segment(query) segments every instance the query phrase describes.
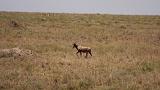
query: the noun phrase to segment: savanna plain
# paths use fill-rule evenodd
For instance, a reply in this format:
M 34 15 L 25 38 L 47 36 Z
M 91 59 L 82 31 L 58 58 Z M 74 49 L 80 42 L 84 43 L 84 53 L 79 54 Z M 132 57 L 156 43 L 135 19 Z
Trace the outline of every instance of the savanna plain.
M 8 49 L 18 47 L 24 49 L 31 50 L 33 54 L 24 56 L 12 57 L 0 57 L 0 90 L 160 90 L 160 16 L 140 16 L 119 15 L 97 14 L 78 14 L 56 13 L 30 13 L 8 12 L 0 12 L 0 49 Z M 75 42 L 79 44 L 79 45 L 91 47 L 93 56 L 88 56 L 88 58 L 82 57 L 76 55 L 77 50 L 71 45 Z

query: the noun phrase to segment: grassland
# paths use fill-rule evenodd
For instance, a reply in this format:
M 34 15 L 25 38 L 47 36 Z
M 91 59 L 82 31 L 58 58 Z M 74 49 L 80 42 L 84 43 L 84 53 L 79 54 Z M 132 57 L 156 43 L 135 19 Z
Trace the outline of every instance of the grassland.
M 18 47 L 32 50 L 35 54 L 31 56 L 20 58 L 15 58 L 11 57 L 7 58 L 0 58 L 0 90 L 160 90 L 160 16 L 131 16 L 96 14 L 61 14 L 53 13 L 55 14 L 39 13 L 20 13 L 0 12 L 0 49 Z M 77 57 L 75 54 L 76 50 L 72 48 L 72 42 L 77 42 L 82 45 L 91 47 L 93 52 L 93 56 L 86 59 L 83 57 Z M 11 21 L 15 21 L 19 26 L 13 26 Z

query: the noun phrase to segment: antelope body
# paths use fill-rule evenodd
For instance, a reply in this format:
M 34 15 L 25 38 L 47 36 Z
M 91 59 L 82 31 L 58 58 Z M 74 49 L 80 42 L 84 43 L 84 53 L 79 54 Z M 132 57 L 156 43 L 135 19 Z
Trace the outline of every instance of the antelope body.
M 72 47 L 77 49 L 77 51 L 76 55 L 78 55 L 79 52 L 82 57 L 82 53 L 86 53 L 86 57 L 85 55 L 86 59 L 88 56 L 88 52 L 92 57 L 91 48 L 89 47 L 80 46 L 75 43 L 72 45 L 74 46 Z

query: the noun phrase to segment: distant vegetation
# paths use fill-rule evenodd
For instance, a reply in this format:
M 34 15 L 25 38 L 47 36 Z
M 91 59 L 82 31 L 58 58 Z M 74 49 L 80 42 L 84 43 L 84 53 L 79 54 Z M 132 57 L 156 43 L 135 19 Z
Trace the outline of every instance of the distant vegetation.
M 79 14 L 37 13 L 20 13 L 0 12 L 0 49 L 8 49 L 17 47 L 32 51 L 34 55 L 25 57 L 4 57 L 0 58 L 0 90 L 160 90 L 160 16 L 131 16 L 96 14 Z M 74 49 L 72 45 L 74 42 L 78 42 L 78 44 L 91 47 L 92 49 L 93 56 L 87 58 L 81 57 L 77 57 L 75 54 L 76 50 Z

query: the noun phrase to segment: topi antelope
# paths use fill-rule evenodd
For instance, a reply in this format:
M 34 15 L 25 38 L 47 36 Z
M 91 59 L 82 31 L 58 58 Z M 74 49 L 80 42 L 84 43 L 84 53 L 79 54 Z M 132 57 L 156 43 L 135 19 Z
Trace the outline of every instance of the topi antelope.
M 73 48 L 76 48 L 77 50 L 76 56 L 77 54 L 77 57 L 79 52 L 82 57 L 82 53 L 86 53 L 86 56 L 85 56 L 87 59 L 88 53 L 92 56 L 91 49 L 90 47 L 86 47 L 80 46 L 75 43 L 73 44 Z

